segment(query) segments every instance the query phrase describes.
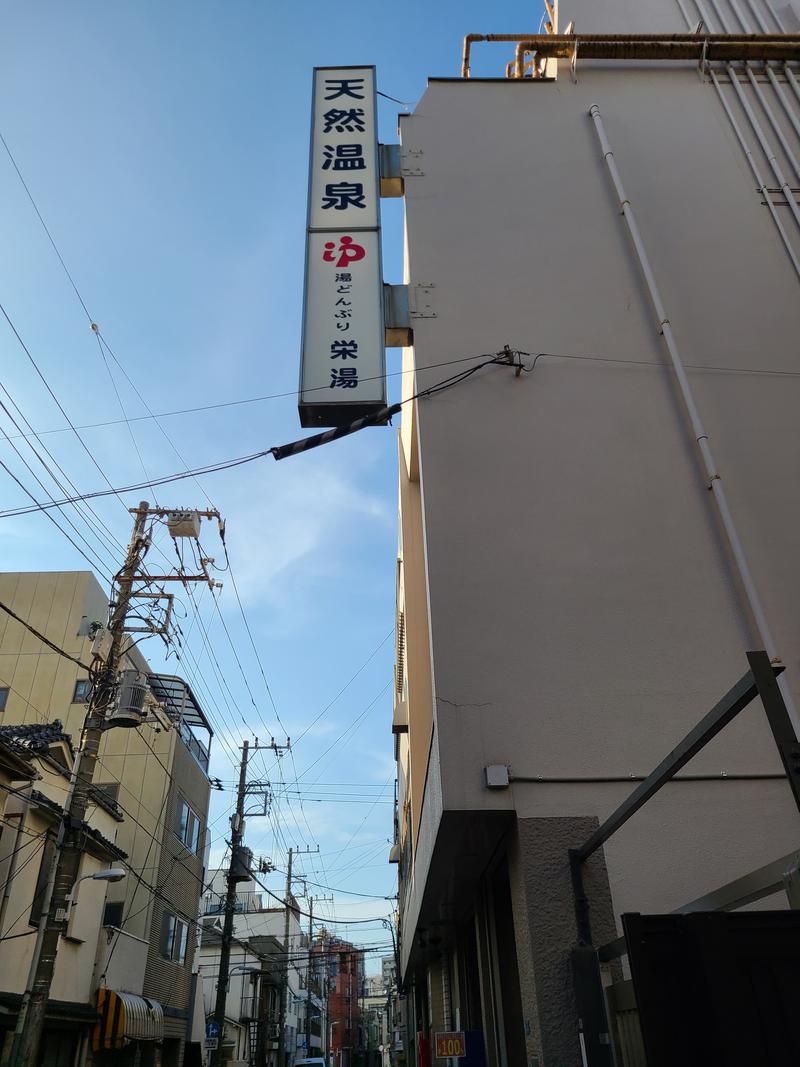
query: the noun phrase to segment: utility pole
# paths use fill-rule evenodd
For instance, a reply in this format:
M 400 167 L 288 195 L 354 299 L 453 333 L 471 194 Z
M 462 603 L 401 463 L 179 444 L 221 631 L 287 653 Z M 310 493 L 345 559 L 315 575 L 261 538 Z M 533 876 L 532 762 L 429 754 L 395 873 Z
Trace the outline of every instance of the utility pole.
M 42 896 L 42 916 L 39 923 L 26 987 L 18 1014 L 9 1067 L 29 1067 L 37 1063 L 60 938 L 66 931 L 69 899 L 78 876 L 85 833 L 85 818 L 103 731 L 107 726 L 107 716 L 116 698 L 120 664 L 125 653 L 126 621 L 132 600 L 144 594 L 142 589 L 133 590 L 137 581 L 145 587 L 154 581 L 211 580 L 204 566 L 202 575 L 161 575 L 156 578 L 139 572 L 151 540 L 146 526 L 149 515 L 170 516 L 175 513 L 164 509 L 151 509 L 146 500 L 131 510 L 134 524 L 124 563 L 115 578 L 116 598 L 111 604 L 108 628 L 109 643 L 107 652 L 95 656 L 90 674 L 92 687 L 79 748 L 73 763 L 62 817 L 56 839 L 56 856 Z M 220 518 L 218 512 L 193 512 L 199 529 L 199 516 Z M 177 530 L 173 537 L 198 536 Z M 149 599 L 160 599 L 160 594 L 148 594 Z M 147 632 L 159 632 L 155 626 Z
M 333 902 L 333 896 L 310 896 L 309 901 L 309 931 L 308 935 L 309 943 L 307 982 L 306 1042 L 306 1056 L 311 1057 L 311 988 L 313 933 L 313 908 L 316 900 Z M 325 1014 L 321 1007 L 320 1016 L 320 1030 L 321 1036 L 323 1031 L 323 1018 Z M 322 1001 L 324 994 L 324 990 L 320 988 L 320 1000 Z M 324 1037 L 320 1043 L 324 1048 Z
M 131 598 L 132 589 L 147 543 L 145 528 L 149 505 L 143 500 L 135 512 L 134 526 L 125 561 L 117 577 L 118 595 L 109 625 L 111 644 L 105 660 L 99 669 L 93 685 L 79 749 L 74 761 L 62 819 L 56 841 L 56 859 L 46 889 L 29 978 L 18 1016 L 11 1059 L 12 1067 L 24 1067 L 37 1062 L 60 936 L 64 932 L 68 896 L 78 876 L 85 817 L 106 714 L 115 697 L 118 667 L 121 658 L 125 622 Z
M 312 957 L 313 927 L 313 915 L 314 897 L 310 895 L 309 900 L 308 962 L 306 983 L 307 989 L 306 1024 L 306 1056 L 311 1057 L 311 1008 L 312 1004 L 311 991 Z
M 297 855 L 319 852 L 319 845 L 314 849 L 307 848 L 303 849 L 289 849 L 285 900 L 284 929 L 284 942 L 285 966 L 281 994 L 280 1029 L 277 1067 L 285 1067 L 286 1043 L 286 1018 L 288 1007 L 289 981 L 289 971 L 290 967 L 289 948 L 290 910 L 292 880 L 293 858 Z
M 285 1032 L 289 981 L 289 936 L 291 888 L 292 882 L 293 851 L 291 847 L 288 852 L 288 860 L 286 890 L 284 901 L 284 931 L 283 946 L 285 958 L 285 965 L 281 993 L 281 1000 L 279 1040 L 277 1067 L 285 1067 Z
M 227 876 L 227 890 L 224 907 L 224 919 L 214 1016 L 217 1032 L 217 1047 L 211 1051 L 211 1067 L 219 1067 L 223 1061 L 223 1045 L 225 1012 L 229 978 L 230 955 L 236 899 L 236 886 L 241 879 L 238 875 L 237 865 L 240 861 L 240 851 L 244 833 L 244 811 L 246 792 L 246 778 L 249 753 L 249 742 L 245 740 L 242 747 L 237 795 L 236 813 L 231 818 L 231 856 Z

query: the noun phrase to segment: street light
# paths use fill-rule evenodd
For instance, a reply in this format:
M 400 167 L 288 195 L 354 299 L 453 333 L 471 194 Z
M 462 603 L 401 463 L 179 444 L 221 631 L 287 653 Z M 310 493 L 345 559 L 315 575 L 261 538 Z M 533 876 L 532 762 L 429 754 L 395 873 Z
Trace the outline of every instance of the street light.
M 104 869 L 79 877 L 74 883 L 65 900 L 66 906 L 66 920 L 68 921 L 73 903 L 75 891 L 80 882 L 88 879 L 98 881 L 105 881 L 114 883 L 122 880 L 127 876 L 127 872 L 124 868 L 118 867 L 112 867 Z

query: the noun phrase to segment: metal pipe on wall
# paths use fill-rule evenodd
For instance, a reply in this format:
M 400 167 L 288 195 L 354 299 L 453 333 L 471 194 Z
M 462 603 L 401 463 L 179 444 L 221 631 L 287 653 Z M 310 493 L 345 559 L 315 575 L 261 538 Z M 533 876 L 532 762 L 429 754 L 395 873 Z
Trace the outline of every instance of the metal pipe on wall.
M 508 43 L 526 41 L 542 56 L 554 58 L 571 58 L 577 45 L 582 57 L 595 59 L 652 60 L 754 60 L 800 60 L 800 34 L 676 34 L 672 33 L 636 34 L 568 34 L 469 34 L 464 37 L 461 78 L 470 78 L 471 47 L 476 42 Z
M 726 72 L 740 104 L 748 119 L 755 135 L 766 157 L 776 179 L 787 201 L 790 210 L 799 228 L 800 226 L 800 211 L 789 184 L 783 172 L 781 165 L 769 143 L 749 101 L 741 86 L 736 72 L 731 63 L 727 62 L 726 67 Z M 695 0 L 695 5 L 702 19 L 708 25 L 708 16 L 700 0 Z
M 800 166 L 784 133 L 772 110 L 766 97 L 754 75 L 749 62 L 745 62 L 745 73 L 756 97 L 757 98 L 790 165 L 799 179 L 800 177 Z M 728 27 L 717 0 L 709 0 L 723 30 L 727 31 Z M 740 11 L 736 6 L 735 0 L 728 0 L 737 18 L 746 30 L 746 26 Z M 773 87 L 777 87 L 777 93 L 782 94 L 774 74 L 769 65 L 765 64 L 767 75 L 771 78 Z M 739 84 L 737 75 L 735 83 Z
M 757 164 L 747 144 L 731 109 L 727 101 L 714 71 L 709 71 L 710 79 L 718 94 L 719 99 L 749 164 L 758 188 L 762 195 L 776 227 L 780 235 L 786 251 L 800 281 L 800 262 L 768 191 Z
M 769 193 L 754 156 L 748 145 L 723 91 L 716 74 L 713 70 L 709 69 L 708 74 L 737 139 L 754 176 L 758 189 L 761 193 L 795 271 L 800 281 L 800 262 Z M 682 0 L 675 0 L 688 27 L 692 24 Z
M 800 120 L 776 77 L 773 68 L 767 63 L 765 69 L 768 78 L 796 134 L 800 137 Z M 748 0 L 749 6 L 759 28 L 765 33 L 769 32 L 766 21 L 752 0 Z M 736 0 L 730 0 L 733 10 L 742 26 L 747 29 L 747 23 L 736 4 Z M 792 73 L 787 64 L 783 64 L 783 69 L 788 81 Z
M 679 350 L 632 207 L 624 188 L 604 126 L 598 105 L 593 104 L 589 111 L 617 197 L 630 234 L 658 321 L 658 328 L 663 337 L 680 392 L 704 466 L 740 581 L 760 639 L 772 662 L 781 662 L 751 570 L 728 502 L 726 493 L 710 445 L 708 435 L 701 419 Z M 800 719 L 784 675 L 778 680 L 795 732 L 800 733 Z
M 784 64 L 784 72 L 790 85 L 791 85 L 795 94 L 800 102 L 800 85 L 795 77 L 793 71 L 789 68 L 788 64 Z M 763 0 L 765 7 L 769 12 L 778 28 L 781 33 L 786 33 L 785 28 L 776 11 L 772 8 L 770 0 Z M 749 0 L 751 8 L 753 7 L 752 0 Z

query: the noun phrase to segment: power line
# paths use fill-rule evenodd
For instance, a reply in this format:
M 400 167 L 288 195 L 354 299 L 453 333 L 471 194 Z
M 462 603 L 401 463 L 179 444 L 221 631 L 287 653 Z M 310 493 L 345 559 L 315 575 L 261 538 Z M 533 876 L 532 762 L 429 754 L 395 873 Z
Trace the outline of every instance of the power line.
M 73 493 L 80 492 L 77 487 L 52 452 L 37 433 L 29 420 L 5 385 L 0 384 L 0 388 L 10 404 L 29 431 L 31 435 L 23 434 L 23 438 L 33 454 L 62 493 L 67 494 L 66 490 L 51 468 L 31 442 L 31 436 L 37 443 L 63 477 Z M 109 545 L 115 560 L 117 552 L 124 551 L 124 547 L 100 516 L 88 503 L 84 505 L 85 511 L 76 504 L 75 511 L 100 543 L 100 537 L 105 551 Z M 22 429 L 16 419 L 3 405 L 3 409 L 16 429 L 23 433 Z M 16 438 L 4 431 L 4 435 L 13 449 L 19 455 L 11 440 Z M 91 521 L 85 512 L 91 515 Z
M 96 491 L 65 499 L 49 504 L 0 510 L 0 517 L 23 515 L 55 506 L 60 507 L 78 500 L 94 499 L 139 490 L 234 468 L 271 455 L 278 460 L 349 434 L 368 425 L 384 423 L 400 410 L 403 405 L 420 398 L 428 397 L 462 382 L 483 368 L 490 365 L 522 367 L 518 364 L 510 363 L 501 353 L 493 356 L 486 356 L 483 362 L 420 391 L 375 415 L 360 419 L 346 427 L 331 430 L 285 446 L 276 446 L 229 460 L 221 461 L 178 473 L 127 486 Z M 521 356 L 531 353 L 515 353 Z
M 297 393 L 295 389 L 279 393 L 219 402 L 145 415 L 133 416 L 125 420 L 110 420 L 76 425 L 77 430 L 107 428 L 129 422 L 146 421 L 192 414 L 292 397 L 296 397 Z M 693 364 L 685 364 L 687 369 L 716 373 L 739 374 L 795 378 L 800 377 L 800 372 L 773 368 L 739 367 L 724 365 L 717 366 Z M 544 352 L 536 355 L 548 358 L 650 367 L 655 369 L 668 370 L 667 365 L 651 360 L 637 360 L 602 356 Z M 361 378 L 361 382 L 412 374 L 420 374 L 440 367 L 453 365 L 481 358 L 483 356 L 471 356 L 388 372 L 384 375 Z M 39 436 L 69 432 L 69 426 L 38 431 Z M 326 391 L 328 386 L 312 387 L 306 391 Z M 21 437 L 30 435 L 20 433 Z
M 34 635 L 44 644 L 58 654 L 66 659 L 71 661 L 86 670 L 90 670 L 89 666 L 57 645 L 30 624 L 23 619 L 4 603 L 0 601 L 0 609 L 2 610 Z

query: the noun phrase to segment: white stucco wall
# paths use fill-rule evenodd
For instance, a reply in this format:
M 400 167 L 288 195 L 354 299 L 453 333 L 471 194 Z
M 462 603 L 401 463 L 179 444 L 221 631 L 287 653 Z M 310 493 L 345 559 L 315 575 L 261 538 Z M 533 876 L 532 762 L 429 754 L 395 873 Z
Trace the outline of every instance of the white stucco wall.
M 482 767 L 507 762 L 518 775 L 646 774 L 746 670 L 745 649 L 759 646 L 738 589 L 646 294 L 587 110 L 597 102 L 643 234 L 746 550 L 798 703 L 800 632 L 797 551 L 800 377 L 800 306 L 798 282 L 712 87 L 689 68 L 602 69 L 585 64 L 574 85 L 564 64 L 557 83 L 433 81 L 412 116 L 401 118 L 402 149 L 415 151 L 424 175 L 405 179 L 409 282 L 433 284 L 436 316 L 414 321 L 417 388 L 436 383 L 458 368 L 426 366 L 500 350 L 505 343 L 544 356 L 530 375 L 491 367 L 444 394 L 420 402 L 417 412 L 435 677 L 436 773 L 428 777 L 444 809 L 515 808 L 519 816 L 608 814 L 629 790 L 624 786 L 517 786 L 494 794 L 483 788 Z M 796 846 L 796 811 L 785 783 L 688 783 L 670 786 L 606 847 L 616 910 L 667 910 Z M 780 765 L 758 704 L 753 705 L 687 769 L 692 772 L 776 772 Z M 685 30 L 676 7 L 650 0 L 658 23 L 579 25 L 579 29 Z M 423 876 L 435 828 L 424 814 L 415 880 Z

